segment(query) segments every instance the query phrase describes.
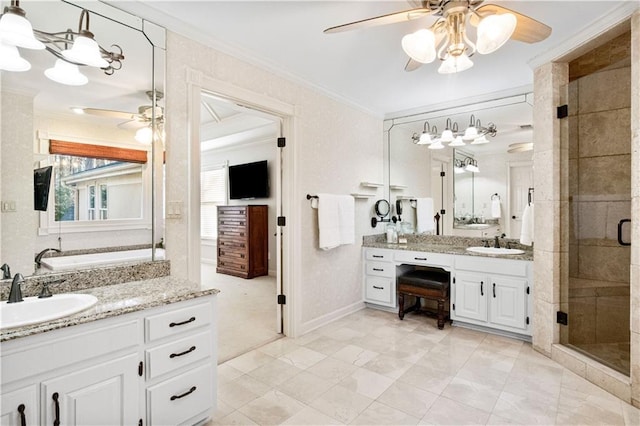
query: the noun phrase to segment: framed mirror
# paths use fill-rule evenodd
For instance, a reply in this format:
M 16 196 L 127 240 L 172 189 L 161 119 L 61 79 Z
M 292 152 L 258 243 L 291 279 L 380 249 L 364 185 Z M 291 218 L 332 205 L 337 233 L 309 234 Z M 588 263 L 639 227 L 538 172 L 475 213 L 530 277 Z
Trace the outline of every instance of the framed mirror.
M 164 29 L 102 2 L 88 1 L 76 4 L 62 1 L 24 2 L 22 7 L 39 40 L 47 49 L 36 50 L 19 47 L 16 52 L 31 68 L 18 72 L 4 70 L 1 74 L 2 106 L 2 200 L 8 206 L 3 211 L 0 262 L 9 264 L 12 270 L 27 275 L 55 270 L 36 266 L 36 255 L 46 249 L 61 250 L 63 255 L 146 248 L 149 252 L 142 259 L 156 259 L 155 246 L 162 238 L 162 210 L 154 210 L 152 194 L 162 183 L 162 159 L 163 143 Z M 102 50 L 100 56 L 108 62 L 92 66 L 64 60 L 63 51 L 71 49 L 80 29 L 88 29 Z M 35 210 L 34 169 L 52 167 L 48 198 L 44 202 L 46 210 Z M 56 67 L 66 69 L 67 73 L 55 74 Z M 85 76 L 79 80 L 68 79 L 79 74 Z M 3 9 L 11 3 L 4 0 L 1 5 Z

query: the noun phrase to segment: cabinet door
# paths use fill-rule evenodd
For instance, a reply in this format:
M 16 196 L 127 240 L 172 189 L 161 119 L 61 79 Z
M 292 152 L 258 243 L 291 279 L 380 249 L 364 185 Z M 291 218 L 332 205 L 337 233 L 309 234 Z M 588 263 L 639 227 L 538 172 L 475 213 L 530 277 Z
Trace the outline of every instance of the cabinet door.
M 101 363 L 89 368 L 41 383 L 41 389 L 45 403 L 43 408 L 44 412 L 45 424 L 53 424 L 58 415 L 59 425 L 128 425 L 137 424 L 139 418 L 138 405 L 139 396 L 138 387 L 137 365 L 139 360 L 137 354 L 131 354 L 109 362 Z
M 455 317 L 471 319 L 481 321 L 487 321 L 487 298 L 488 284 L 486 275 L 464 272 L 457 272 L 455 278 L 455 298 L 454 302 L 455 306 Z
M 39 416 L 37 392 L 37 386 L 33 385 L 11 392 L 3 393 L 0 397 L 0 425 L 5 426 L 21 426 L 22 424 L 31 425 L 39 425 Z
M 526 294 L 527 282 L 526 280 L 509 277 L 494 277 L 491 277 L 491 284 L 490 321 L 495 324 L 522 329 L 526 329 Z

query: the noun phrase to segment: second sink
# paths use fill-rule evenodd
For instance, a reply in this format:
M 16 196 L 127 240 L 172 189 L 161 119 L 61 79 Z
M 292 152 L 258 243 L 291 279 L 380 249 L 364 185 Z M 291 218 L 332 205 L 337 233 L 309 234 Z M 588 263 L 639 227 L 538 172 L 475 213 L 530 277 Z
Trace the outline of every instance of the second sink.
M 502 248 L 486 247 L 479 246 L 475 247 L 469 247 L 465 249 L 471 252 L 483 254 L 513 255 L 523 254 L 525 250 L 517 249 Z
M 0 303 L 0 329 L 12 328 L 40 323 L 68 316 L 86 309 L 96 304 L 98 299 L 94 295 L 64 293 L 66 294 L 57 294 L 49 298 L 27 297 L 21 302 L 13 303 L 10 304 L 4 301 Z

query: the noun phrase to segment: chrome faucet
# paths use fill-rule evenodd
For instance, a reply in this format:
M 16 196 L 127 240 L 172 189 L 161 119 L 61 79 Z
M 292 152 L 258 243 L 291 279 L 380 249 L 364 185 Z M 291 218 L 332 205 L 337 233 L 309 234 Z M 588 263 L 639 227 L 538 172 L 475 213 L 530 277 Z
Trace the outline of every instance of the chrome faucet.
M 2 279 L 11 279 L 11 274 L 9 265 L 5 263 L 0 268 L 2 271 Z
M 37 268 L 38 270 L 41 266 L 41 260 L 44 255 L 45 254 L 51 251 L 61 253 L 61 250 L 54 248 L 47 248 L 39 252 L 35 257 L 36 270 Z
M 499 239 L 500 237 L 496 235 L 494 240 L 494 248 L 500 248 Z
M 7 303 L 11 303 L 22 302 L 23 300 L 21 289 L 21 285 L 24 281 L 23 275 L 17 272 L 13 279 L 8 300 Z

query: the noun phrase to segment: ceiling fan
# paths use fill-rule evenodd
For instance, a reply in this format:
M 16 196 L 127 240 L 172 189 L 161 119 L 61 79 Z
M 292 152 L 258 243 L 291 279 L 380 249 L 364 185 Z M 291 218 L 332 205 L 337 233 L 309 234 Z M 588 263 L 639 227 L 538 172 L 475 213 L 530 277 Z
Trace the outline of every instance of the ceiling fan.
M 117 126 L 124 129 L 136 129 L 148 126 L 151 122 L 154 114 L 154 109 L 152 105 L 142 105 L 138 107 L 138 112 L 130 112 L 104 109 L 94 108 L 76 108 L 77 112 L 97 116 L 126 120 Z M 161 122 L 163 121 L 163 107 L 155 106 L 155 116 L 156 120 Z M 155 104 L 163 98 L 163 93 L 159 91 L 155 91 Z M 146 94 L 153 105 L 153 100 L 154 91 L 147 91 Z
M 405 71 L 413 71 L 423 64 L 432 62 L 437 58 L 443 61 L 437 72 L 444 74 L 459 72 L 470 68 L 474 63 L 469 59 L 474 53 L 489 54 L 500 48 L 507 40 L 511 39 L 527 43 L 535 43 L 546 39 L 551 33 L 550 27 L 532 18 L 501 6 L 490 4 L 482 5 L 483 0 L 424 0 L 420 1 L 410 1 L 416 8 L 362 20 L 328 28 L 323 33 L 333 33 L 413 20 L 428 16 L 438 17 L 431 26 L 403 36 L 402 47 L 410 58 L 405 67 Z M 476 43 L 472 41 L 468 35 L 467 24 L 476 27 Z

